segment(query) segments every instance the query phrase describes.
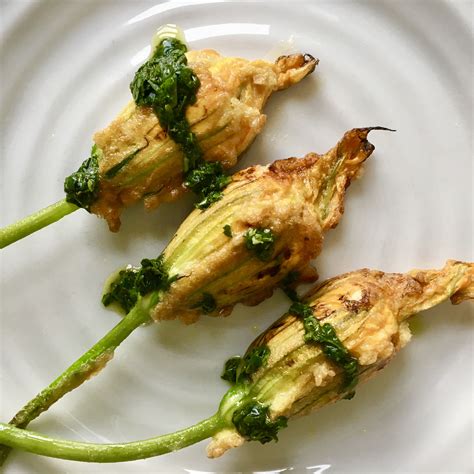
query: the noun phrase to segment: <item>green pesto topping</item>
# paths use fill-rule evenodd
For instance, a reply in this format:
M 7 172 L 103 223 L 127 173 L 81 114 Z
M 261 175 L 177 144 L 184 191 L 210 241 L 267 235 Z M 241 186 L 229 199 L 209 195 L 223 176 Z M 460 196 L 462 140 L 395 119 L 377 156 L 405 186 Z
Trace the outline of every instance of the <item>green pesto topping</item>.
M 295 289 L 292 285 L 297 281 L 300 275 L 299 271 L 290 271 L 282 281 L 281 283 L 281 287 L 285 294 L 289 297 L 291 301 L 295 302 L 299 302 L 299 297 Z
M 301 302 L 295 302 L 290 307 L 289 312 L 302 318 L 305 330 L 305 334 L 304 338 L 306 342 L 312 342 L 321 344 L 323 352 L 326 356 L 343 369 L 344 373 L 344 390 L 349 391 L 353 389 L 358 383 L 358 371 L 359 367 L 358 360 L 352 356 L 339 339 L 333 326 L 328 323 L 321 324 L 313 315 L 312 309 L 307 305 Z M 352 398 L 353 394 L 349 394 L 346 398 Z
M 232 232 L 231 226 L 227 224 L 223 228 L 223 232 L 227 237 L 232 238 L 233 235 Z
M 201 308 L 204 313 L 207 314 L 214 312 L 216 310 L 217 306 L 216 302 L 214 298 L 210 293 L 204 292 L 202 296 L 202 300 L 194 307 L 197 308 Z
M 184 172 L 184 184 L 198 195 L 199 202 L 195 205 L 200 209 L 206 208 L 221 198 L 223 190 L 231 179 L 223 174 L 222 164 L 215 162 L 209 163 L 203 160 L 203 154 L 196 136 L 192 131 L 185 114 L 188 106 L 196 103 L 196 95 L 200 85 L 199 79 L 192 69 L 187 66 L 186 45 L 177 39 L 169 37 L 162 40 L 149 60 L 138 69 L 130 86 L 135 103 L 139 106 L 147 106 L 152 107 L 162 127 L 176 143 L 181 146 L 184 156 L 183 168 Z
M 77 171 L 73 173 L 64 180 L 64 190 L 66 194 L 66 201 L 74 204 L 89 211 L 90 206 L 97 198 L 99 191 L 99 166 L 98 162 L 100 153 L 98 147 L 94 145 L 91 151 L 91 156 L 84 161 Z
M 224 174 L 221 163 L 217 162 L 210 162 L 200 161 L 196 168 L 188 171 L 185 175 L 184 185 L 192 190 L 198 197 L 198 202 L 194 205 L 199 209 L 204 209 L 208 207 L 214 202 L 218 201 L 222 196 L 222 192 L 232 179 Z
M 270 353 L 268 346 L 261 346 L 254 348 L 246 354 L 243 358 L 239 356 L 235 356 L 226 361 L 221 378 L 230 382 L 233 384 L 248 381 L 252 375 L 261 367 L 267 363 Z
M 195 167 L 202 156 L 195 134 L 191 132 L 189 124 L 185 117 L 185 113 L 188 106 L 196 102 L 196 94 L 201 83 L 191 68 L 187 67 L 187 59 L 185 55 L 187 49 L 185 44 L 175 38 L 164 38 L 158 46 L 151 58 L 140 67 L 136 73 L 130 87 L 134 101 L 139 106 L 147 106 L 152 107 L 161 125 L 176 143 L 180 144 L 185 155 L 184 168 L 185 172 Z
M 251 228 L 244 234 L 244 238 L 245 244 L 247 249 L 254 253 L 260 260 L 265 261 L 269 260 L 273 252 L 274 247 L 275 237 L 271 229 L 267 228 Z
M 300 301 L 295 301 L 290 307 L 288 312 L 297 316 L 302 317 L 300 318 L 305 319 L 308 317 L 312 317 L 314 315 L 310 306 Z
M 233 356 L 226 361 L 224 365 L 223 372 L 221 376 L 222 379 L 227 381 L 232 384 L 236 383 L 237 377 L 237 371 L 239 368 L 242 360 L 242 356 Z
M 118 303 L 123 310 L 127 313 L 134 307 L 138 300 L 139 296 L 144 296 L 152 292 L 160 290 L 168 290 L 172 282 L 177 279 L 177 275 L 170 277 L 166 268 L 163 262 L 163 255 L 155 259 L 142 259 L 140 268 L 131 267 L 120 271 L 116 279 L 110 284 L 109 291 L 102 296 L 102 303 L 107 306 L 113 303 Z
M 238 432 L 249 441 L 259 441 L 264 444 L 273 440 L 278 442 L 278 435 L 279 430 L 286 427 L 288 418 L 281 416 L 272 421 L 269 416 L 269 407 L 256 401 L 250 401 L 235 411 L 232 417 L 232 421 Z

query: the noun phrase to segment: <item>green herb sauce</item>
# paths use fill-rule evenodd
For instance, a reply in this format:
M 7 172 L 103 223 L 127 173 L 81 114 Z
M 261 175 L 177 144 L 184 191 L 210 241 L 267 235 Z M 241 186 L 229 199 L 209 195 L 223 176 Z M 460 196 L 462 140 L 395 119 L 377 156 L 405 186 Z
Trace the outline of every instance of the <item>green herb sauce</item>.
M 359 367 L 358 360 L 352 356 L 339 339 L 333 326 L 328 323 L 320 324 L 318 320 L 314 317 L 311 307 L 301 302 L 295 302 L 290 306 L 289 313 L 302 317 L 305 331 L 304 338 L 306 342 L 312 342 L 320 344 L 325 355 L 344 370 L 344 390 L 350 391 L 358 384 L 358 373 Z M 352 398 L 353 394 L 350 392 L 346 398 Z
M 278 435 L 279 430 L 286 427 L 288 418 L 281 416 L 272 421 L 269 417 L 269 407 L 256 401 L 250 401 L 235 411 L 232 417 L 232 421 L 238 432 L 248 440 L 260 441 L 263 445 L 273 440 L 278 442 Z
M 199 79 L 192 69 L 187 66 L 186 45 L 175 38 L 164 38 L 159 44 L 151 58 L 138 69 L 130 86 L 134 101 L 139 106 L 147 106 L 152 107 L 162 127 L 176 143 L 181 146 L 184 156 L 183 168 L 184 172 L 184 184 L 198 195 L 199 201 L 195 206 L 201 209 L 207 208 L 214 202 L 221 198 L 223 189 L 230 183 L 230 178 L 224 175 L 222 165 L 218 162 L 205 162 L 196 136 L 192 131 L 185 115 L 188 106 L 196 103 L 196 94 L 200 86 Z
M 239 356 L 235 356 L 231 358 L 225 363 L 223 372 L 221 378 L 232 383 L 231 384 L 249 381 L 252 374 L 267 363 L 270 354 L 270 350 L 267 345 L 254 348 L 246 354 L 243 358 Z
M 95 144 L 92 148 L 90 157 L 83 162 L 77 171 L 73 173 L 64 180 L 64 190 L 66 194 L 66 201 L 74 204 L 89 211 L 90 206 L 97 198 L 99 191 L 99 159 L 100 151 Z
M 221 378 L 231 383 L 232 384 L 236 383 L 237 379 L 237 371 L 239 368 L 242 360 L 242 356 L 233 356 L 226 361 L 224 365 L 223 372 L 221 375 Z
M 103 294 L 102 301 L 105 307 L 113 303 L 117 304 L 127 313 L 134 307 L 140 296 L 144 296 L 152 292 L 162 290 L 167 290 L 170 286 L 179 276 L 175 275 L 170 277 L 163 261 L 162 255 L 155 259 L 142 259 L 140 268 L 130 267 L 120 271 L 116 277 L 110 284 L 108 291 Z
M 299 298 L 298 294 L 296 290 L 293 286 L 297 281 L 300 276 L 300 272 L 296 271 L 290 271 L 282 281 L 281 283 L 281 287 L 284 292 L 289 298 L 292 302 L 298 302 Z
M 198 164 L 196 168 L 188 171 L 185 175 L 184 185 L 192 190 L 198 197 L 198 202 L 194 205 L 199 209 L 204 209 L 208 207 L 214 202 L 218 201 L 222 196 L 223 189 L 230 183 L 231 179 L 230 177 L 225 175 L 223 171 L 222 166 L 219 162 L 207 162 L 203 161 Z
M 269 260 L 273 252 L 275 240 L 276 238 L 271 229 L 267 228 L 250 228 L 244 235 L 244 239 L 246 248 L 257 256 L 260 260 L 265 261 Z
M 214 298 L 210 293 L 204 292 L 202 296 L 202 300 L 196 305 L 195 304 L 194 308 L 200 308 L 205 314 L 209 314 L 213 312 L 217 309 L 217 304 Z
M 223 227 L 223 231 L 224 235 L 230 238 L 233 236 L 231 226 L 228 224 Z

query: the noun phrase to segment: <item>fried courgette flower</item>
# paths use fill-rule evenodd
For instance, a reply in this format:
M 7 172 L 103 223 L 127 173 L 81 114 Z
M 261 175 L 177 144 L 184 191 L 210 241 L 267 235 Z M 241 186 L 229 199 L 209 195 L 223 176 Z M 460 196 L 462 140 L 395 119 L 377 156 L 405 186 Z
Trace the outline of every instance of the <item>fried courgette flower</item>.
M 261 112 L 270 95 L 298 83 L 315 69 L 318 60 L 307 54 L 295 54 L 278 58 L 275 62 L 226 57 L 213 50 L 188 51 L 181 32 L 172 24 L 157 31 L 150 58 L 136 73 L 130 87 L 133 99 L 107 127 L 94 135 L 94 144 L 90 154 L 77 171 L 65 179 L 64 188 L 67 198 L 0 230 L 0 249 L 58 220 L 81 207 L 106 219 L 111 231 L 119 231 L 122 209 L 142 199 L 147 210 L 155 208 L 162 202 L 175 200 L 189 189 L 197 194 L 199 207 L 206 207 L 219 198 L 228 181 L 223 171 L 235 165 L 239 156 L 246 150 L 263 128 L 267 117 Z
M 224 170 L 233 167 L 242 153 L 246 150 L 263 128 L 267 117 L 261 112 L 267 100 L 273 92 L 285 89 L 299 82 L 315 69 L 317 60 L 308 55 L 299 54 L 279 57 L 274 64 L 263 60 L 251 61 L 239 58 L 221 56 L 217 51 L 207 49 L 186 52 L 189 67 L 196 74 L 200 83 L 195 102 L 187 108 L 186 117 L 202 151 L 203 160 L 221 163 Z M 143 199 L 146 209 L 156 208 L 161 202 L 177 200 L 187 189 L 183 181 L 185 174 L 182 149 L 162 127 L 152 107 L 137 106 L 132 100 L 108 127 L 94 135 L 94 141 L 100 152 L 99 167 L 100 185 L 97 199 L 91 207 L 91 212 L 106 218 L 111 231 L 117 231 L 120 225 L 120 213 L 124 207 Z
M 182 224 L 162 255 L 170 275 L 177 275 L 179 279 L 161 297 L 160 303 L 155 306 L 151 314 L 155 320 L 180 318 L 185 322 L 193 322 L 202 313 L 203 305 L 208 302 L 205 312 L 212 315 L 227 315 L 236 303 L 255 305 L 271 295 L 274 289 L 284 278 L 291 279 L 293 283 L 314 281 L 318 275 L 309 262 L 321 252 L 325 231 L 335 227 L 343 214 L 345 191 L 352 179 L 357 177 L 365 160 L 370 156 L 375 147 L 366 140 L 371 127 L 348 131 L 339 143 L 325 155 L 311 153 L 300 159 L 294 158 L 277 161 L 267 166 L 253 166 L 235 174 L 224 194 L 224 198 L 213 205 L 209 212 L 193 212 Z
M 215 415 L 192 426 L 174 433 L 136 442 L 116 444 L 95 444 L 54 439 L 38 433 L 26 431 L 4 424 L 0 425 L 0 443 L 41 455 L 86 462 L 119 462 L 146 458 L 172 452 L 212 436 L 207 452 L 210 458 L 218 457 L 228 450 L 253 440 L 265 443 L 277 439 L 279 430 L 285 427 L 290 419 L 305 414 L 341 399 L 352 399 L 357 382 L 364 382 L 382 370 L 410 339 L 409 317 L 449 299 L 455 304 L 474 297 L 474 264 L 449 260 L 442 270 L 415 270 L 405 274 L 386 273 L 365 269 L 346 274 L 329 280 L 313 289 L 300 301 L 296 301 L 287 313 L 262 334 L 251 344 L 243 358 L 233 358 L 225 364 L 224 378 L 233 382 L 233 386 L 224 396 Z
M 227 362 L 224 377 L 243 388 L 245 394 L 236 411 L 231 410 L 233 425 L 215 434 L 207 450 L 208 457 L 218 457 L 230 448 L 239 446 L 246 440 L 269 441 L 276 438 L 277 431 L 291 418 L 307 414 L 324 406 L 342 399 L 352 399 L 357 384 L 366 381 L 387 365 L 390 361 L 412 338 L 407 319 L 450 298 L 454 305 L 474 297 L 474 264 L 449 260 L 442 270 L 414 270 L 406 274 L 390 273 L 366 269 L 356 271 L 328 280 L 309 291 L 302 301 L 295 302 L 287 313 L 255 340 L 237 366 L 234 358 Z M 242 371 L 253 357 L 253 373 Z M 230 407 L 236 406 L 233 398 Z
M 220 199 L 205 210 L 195 209 L 182 224 L 165 250 L 158 258 L 142 260 L 140 267 L 127 267 L 109 278 L 103 300 L 104 305 L 116 305 L 127 314 L 123 320 L 49 386 L 22 409 L 10 423 L 23 427 L 67 393 L 101 370 L 112 357 L 115 349 L 135 329 L 152 318 L 157 321 L 178 318 L 187 323 L 193 322 L 203 313 L 214 315 L 228 315 L 236 303 L 255 305 L 270 295 L 277 286 L 291 287 L 299 282 L 310 282 L 316 280 L 316 273 L 309 262 L 321 252 L 324 232 L 336 226 L 342 215 L 345 192 L 352 179 L 358 176 L 365 161 L 375 148 L 366 138 L 371 128 L 348 131 L 337 145 L 324 155 L 311 153 L 301 159 L 293 158 L 278 161 L 266 166 L 253 166 L 235 174 Z

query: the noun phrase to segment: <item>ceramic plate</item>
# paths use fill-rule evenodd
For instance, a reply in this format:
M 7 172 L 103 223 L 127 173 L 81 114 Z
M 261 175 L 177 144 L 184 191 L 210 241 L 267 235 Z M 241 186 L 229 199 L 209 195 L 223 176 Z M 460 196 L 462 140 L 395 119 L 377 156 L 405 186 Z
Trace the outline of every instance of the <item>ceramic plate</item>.
M 125 1 L 2 2 L 1 99 L 1 220 L 2 226 L 62 198 L 62 180 L 89 154 L 92 132 L 106 125 L 129 99 L 128 85 L 139 64 L 146 58 L 150 38 L 161 23 L 177 23 L 184 29 L 190 48 L 213 48 L 226 55 L 271 59 L 291 49 L 307 52 L 321 59 L 316 72 L 301 84 L 269 99 L 267 126 L 240 162 L 240 168 L 313 151 L 325 152 L 351 127 L 379 125 L 397 129 L 397 133 L 373 132 L 370 137 L 377 150 L 367 164 L 365 176 L 349 188 L 345 215 L 337 229 L 329 233 L 317 266 L 322 279 L 362 267 L 402 272 L 415 267 L 439 267 L 449 258 L 472 260 L 472 5 L 446 2 L 226 2 L 206 1 L 153 3 Z M 113 466 L 60 461 L 13 452 L 6 471 L 11 473 L 232 472 L 236 471 L 301 472 L 472 472 L 472 350 L 473 320 L 469 304 L 453 307 L 446 303 L 416 318 L 413 341 L 379 377 L 360 387 L 355 398 L 290 423 L 277 444 L 250 443 L 212 462 L 205 457 L 205 443 L 159 458 Z M 108 274 L 121 265 L 158 255 L 193 205 L 191 196 L 148 214 L 138 205 L 125 213 L 120 234 L 109 233 L 104 222 L 81 211 L 2 251 L 1 308 L 2 390 L 1 419 L 6 422 L 10 416 L 118 321 L 116 315 L 100 306 L 101 287 Z M 243 351 L 254 337 L 288 308 L 288 301 L 279 293 L 256 308 L 237 307 L 229 319 L 204 319 L 188 328 L 175 321 L 141 328 L 124 343 L 104 372 L 64 399 L 30 426 L 36 430 L 60 437 L 98 442 L 119 442 L 145 438 L 184 427 L 212 414 L 227 386 L 219 377 L 225 358 Z

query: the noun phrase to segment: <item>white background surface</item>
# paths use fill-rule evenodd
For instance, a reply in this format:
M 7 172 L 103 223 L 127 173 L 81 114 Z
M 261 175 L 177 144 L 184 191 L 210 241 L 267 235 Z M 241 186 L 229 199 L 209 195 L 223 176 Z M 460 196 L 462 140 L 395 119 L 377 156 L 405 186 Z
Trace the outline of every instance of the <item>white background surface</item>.
M 129 98 L 128 85 L 157 26 L 175 22 L 185 29 L 191 48 L 214 48 L 224 54 L 255 58 L 284 52 L 274 46 L 293 38 L 294 47 L 321 59 L 316 72 L 298 86 L 270 98 L 266 128 L 240 162 L 240 168 L 313 151 L 326 152 L 350 127 L 380 125 L 398 129 L 396 133 L 373 132 L 370 138 L 377 148 L 362 179 L 349 188 L 345 215 L 338 228 L 327 235 L 324 252 L 316 263 L 322 278 L 362 267 L 402 272 L 415 267 L 440 267 L 447 258 L 472 259 L 472 3 L 428 2 L 172 2 L 156 5 L 146 2 L 1 2 L 1 226 L 62 198 L 62 181 L 89 154 L 92 132 L 106 125 Z M 452 307 L 447 303 L 417 318 L 412 342 L 378 378 L 359 388 L 355 398 L 295 421 L 281 434 L 279 443 L 262 446 L 253 442 L 214 461 L 206 460 L 203 444 L 160 458 L 120 465 L 87 465 L 13 453 L 5 472 L 29 473 L 257 471 L 328 472 L 472 472 L 473 320 L 470 304 Z M 105 223 L 81 211 L 1 252 L 1 421 L 6 420 L 117 322 L 116 316 L 100 307 L 101 286 L 109 273 L 119 266 L 158 255 L 193 205 L 191 196 L 146 215 L 140 205 L 125 212 L 121 234 L 109 234 Z M 123 345 L 105 371 L 64 399 L 30 426 L 36 430 L 70 439 L 117 442 L 144 438 L 182 428 L 213 413 L 227 385 L 218 378 L 224 359 L 244 350 L 253 338 L 289 306 L 281 293 L 256 308 L 237 307 L 230 319 L 204 319 L 190 328 L 173 321 L 139 329 Z

